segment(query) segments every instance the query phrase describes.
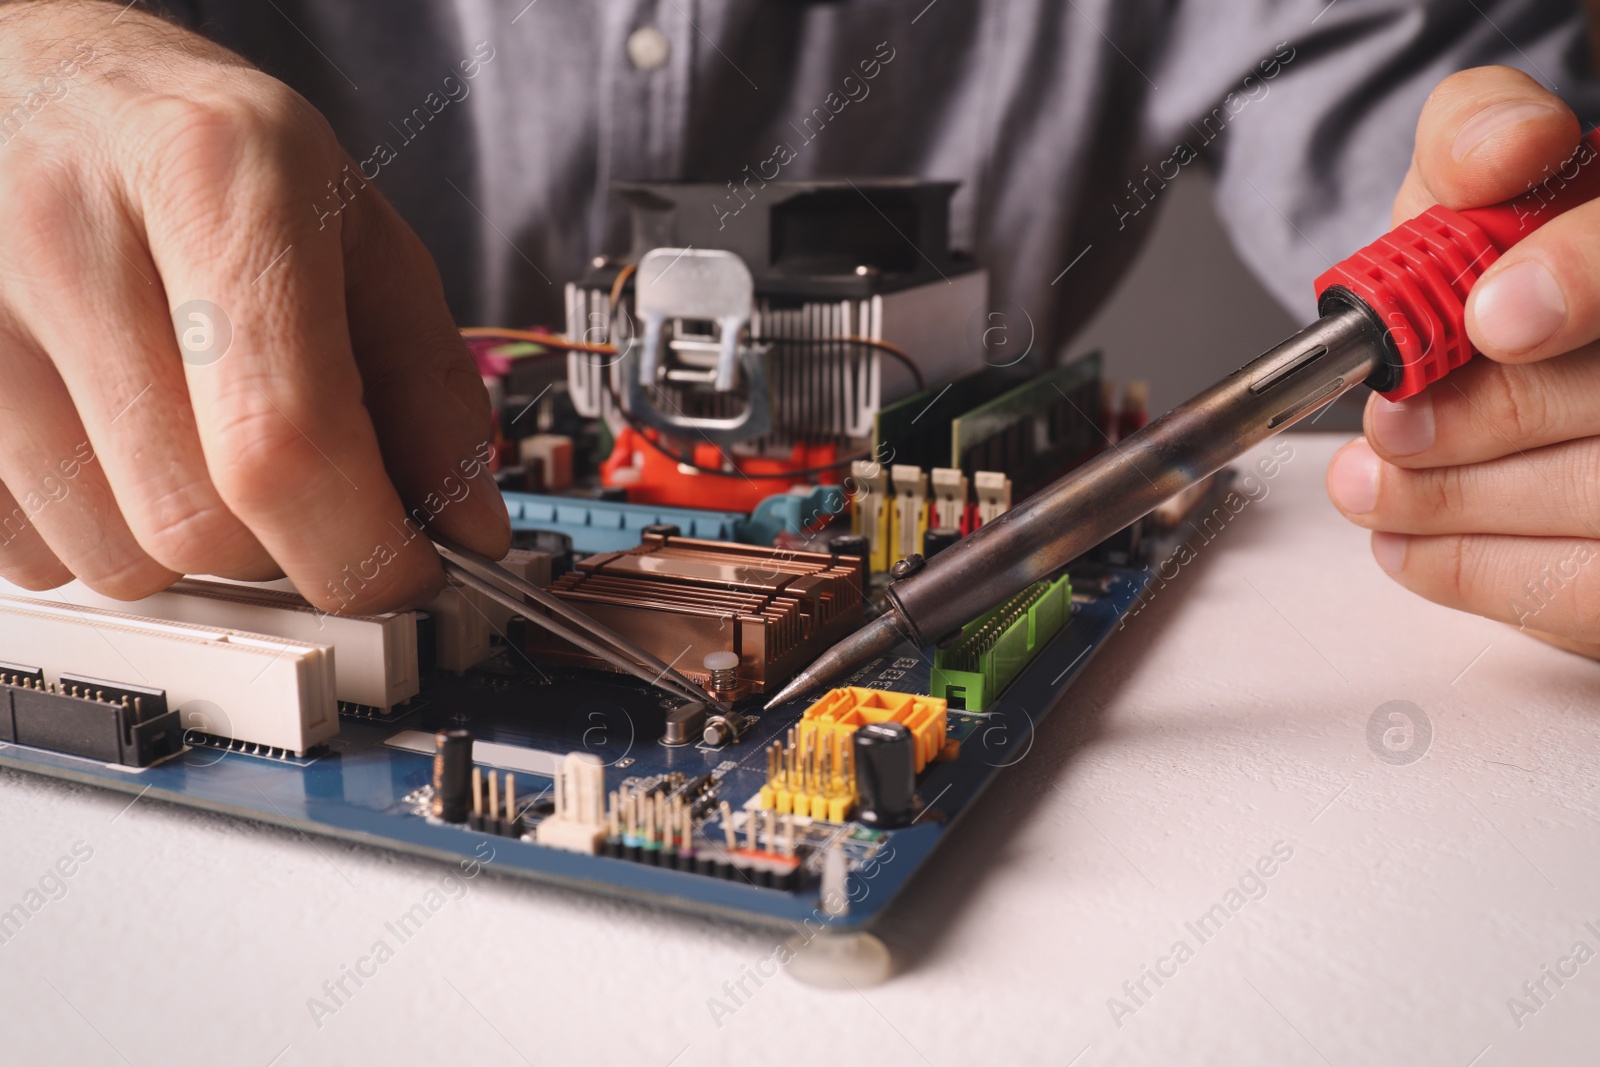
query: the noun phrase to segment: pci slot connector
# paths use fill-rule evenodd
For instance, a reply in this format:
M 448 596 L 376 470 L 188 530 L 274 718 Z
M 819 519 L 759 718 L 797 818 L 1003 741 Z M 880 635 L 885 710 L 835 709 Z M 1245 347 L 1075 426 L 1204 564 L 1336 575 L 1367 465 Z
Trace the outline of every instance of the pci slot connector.
M 36 669 L 36 680 L 59 691 L 85 679 L 137 679 L 139 687 L 165 691 L 168 705 L 178 713 L 185 729 L 302 756 L 338 733 L 333 649 L 319 645 L 203 625 L 168 622 L 99 608 L 12 596 L 0 596 L 0 660 Z
M 67 601 L 177 623 L 188 623 L 258 634 L 332 647 L 337 653 L 336 693 L 339 702 L 385 710 L 408 700 L 420 692 L 415 613 L 407 611 L 367 616 L 332 614 L 318 610 L 297 594 L 249 585 L 185 579 L 165 590 L 138 601 L 122 602 L 100 595 L 77 582 L 58 592 Z
M 944 698 L 952 709 L 981 712 L 991 706 L 1044 645 L 1064 627 L 1071 613 L 1071 588 L 1068 576 L 1038 582 L 1003 604 L 967 624 L 959 641 L 949 648 L 936 651 L 930 689 L 931 696 Z

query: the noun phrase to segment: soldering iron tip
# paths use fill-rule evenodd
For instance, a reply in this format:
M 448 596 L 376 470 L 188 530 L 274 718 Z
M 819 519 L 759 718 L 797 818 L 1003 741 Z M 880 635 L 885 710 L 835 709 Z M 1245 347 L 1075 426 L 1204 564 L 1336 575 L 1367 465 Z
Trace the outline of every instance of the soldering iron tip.
M 803 672 L 783 688 L 763 705 L 764 710 L 771 710 L 778 705 L 798 695 L 804 687 L 806 674 Z
M 890 609 L 829 649 L 779 691 L 764 707 L 769 710 L 809 689 L 815 688 L 845 675 L 876 657 L 889 651 L 906 638 L 899 626 L 899 615 Z

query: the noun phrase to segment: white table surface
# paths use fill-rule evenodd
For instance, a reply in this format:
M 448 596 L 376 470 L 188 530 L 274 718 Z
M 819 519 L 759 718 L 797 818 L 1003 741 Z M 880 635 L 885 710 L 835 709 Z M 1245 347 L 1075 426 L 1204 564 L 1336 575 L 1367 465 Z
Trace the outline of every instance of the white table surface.
M 487 875 L 472 880 L 335 1012 L 315 1021 L 307 1001 L 386 935 L 384 926 L 438 885 L 444 867 L 369 849 L 63 783 L 0 770 L 0 911 L 21 899 L 76 843 L 93 854 L 0 952 L 0 1062 L 11 1064 L 636 1064 L 1074 1064 L 1471 1065 L 1595 1063 L 1600 1057 L 1600 960 L 1589 960 L 1517 1020 L 1508 1004 L 1582 942 L 1600 953 L 1600 864 L 1596 861 L 1600 667 L 1495 624 L 1426 604 L 1388 581 L 1369 558 L 1366 534 L 1343 523 L 1323 495 L 1323 471 L 1338 437 L 1289 437 L 1295 454 L 1268 486 L 1094 662 L 1021 762 L 1007 772 L 942 848 L 883 929 L 900 969 L 886 985 L 839 993 L 808 988 L 782 972 L 715 1017 L 713 998 L 774 953 L 773 935 Z M 1426 756 L 1403 767 L 1378 760 L 1366 741 L 1369 716 L 1390 699 L 1415 702 L 1434 729 Z M 1254 895 L 1203 941 L 1188 928 L 1243 878 Z M 1184 940 L 1188 958 L 1137 1004 L 1122 989 Z M 1256 886 L 1247 874 L 1277 843 L 1293 855 Z

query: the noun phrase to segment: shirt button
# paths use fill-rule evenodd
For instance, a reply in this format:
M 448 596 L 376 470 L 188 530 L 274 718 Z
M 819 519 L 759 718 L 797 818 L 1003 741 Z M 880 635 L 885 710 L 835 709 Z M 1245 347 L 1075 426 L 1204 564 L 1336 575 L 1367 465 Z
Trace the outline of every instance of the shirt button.
M 643 26 L 633 31 L 626 40 L 626 48 L 629 59 L 635 68 L 641 71 L 653 71 L 662 68 L 667 62 L 670 51 L 669 39 L 658 29 L 652 26 Z

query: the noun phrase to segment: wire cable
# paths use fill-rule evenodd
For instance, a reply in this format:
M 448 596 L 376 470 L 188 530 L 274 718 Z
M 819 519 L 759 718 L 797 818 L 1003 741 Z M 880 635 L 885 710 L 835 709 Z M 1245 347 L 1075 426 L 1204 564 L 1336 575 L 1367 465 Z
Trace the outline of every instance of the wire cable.
M 635 272 L 637 264 L 628 263 L 621 268 L 610 290 L 610 307 L 615 310 L 628 279 Z
M 529 330 L 495 327 L 463 327 L 459 331 L 463 337 L 469 339 L 518 341 L 535 344 L 556 350 L 585 352 L 613 356 L 618 351 L 614 345 L 576 341 L 540 330 Z

